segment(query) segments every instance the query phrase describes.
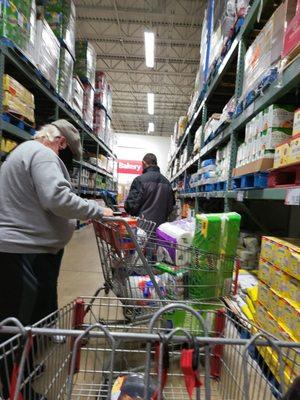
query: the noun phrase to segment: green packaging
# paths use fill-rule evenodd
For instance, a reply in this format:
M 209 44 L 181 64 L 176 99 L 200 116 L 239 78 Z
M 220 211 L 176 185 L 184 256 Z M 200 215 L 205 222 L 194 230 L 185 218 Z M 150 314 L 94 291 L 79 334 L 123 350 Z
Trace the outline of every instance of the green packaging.
M 74 2 L 71 0 L 48 0 L 45 7 L 44 13 L 45 18 L 53 31 L 57 38 L 61 39 L 73 57 L 75 57 L 75 39 L 76 17 L 76 10 Z
M 72 56 L 67 49 L 61 47 L 60 50 L 59 76 L 58 90 L 60 95 L 71 105 L 72 99 L 72 79 L 69 78 L 73 76 L 74 61 Z
M 93 46 L 88 41 L 84 40 L 78 40 L 75 45 L 76 53 L 75 69 L 75 73 L 82 79 L 87 80 L 91 84 L 94 89 L 95 86 L 95 81 L 96 65 L 97 59 L 96 52 Z
M 238 241 L 240 222 L 241 218 L 239 214 L 235 213 L 217 213 L 215 214 L 202 214 L 196 215 L 196 224 L 195 235 L 193 245 L 195 249 L 192 262 L 191 270 L 188 277 L 188 286 L 189 290 L 188 297 L 191 299 L 203 299 L 218 298 L 229 293 L 231 287 L 234 264 L 234 258 Z
M 30 2 L 24 2 L 21 8 L 20 3 L 22 2 L 13 2 L 8 0 L 6 1 L 0 1 L 0 7 L 2 11 L 0 17 L 0 36 L 4 37 L 10 40 L 23 51 L 26 51 L 28 46 L 30 35 L 29 14 L 30 16 Z

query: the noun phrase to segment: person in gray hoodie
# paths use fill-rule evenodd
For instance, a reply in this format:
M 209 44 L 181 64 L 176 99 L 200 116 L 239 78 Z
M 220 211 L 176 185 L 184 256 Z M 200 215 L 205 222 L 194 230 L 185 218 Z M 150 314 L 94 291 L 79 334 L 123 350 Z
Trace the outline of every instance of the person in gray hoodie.
M 74 232 L 76 219 L 100 219 L 104 216 L 113 216 L 111 209 L 101 207 L 96 201 L 84 199 L 74 193 L 70 181 L 70 177 L 64 160 L 81 159 L 82 151 L 79 132 L 72 124 L 65 120 L 59 120 L 41 128 L 36 134 L 33 140 L 22 143 L 10 154 L 0 168 L 0 321 L 8 317 L 16 317 L 25 325 L 32 324 L 53 312 L 57 309 L 57 281 L 64 248 L 71 238 Z

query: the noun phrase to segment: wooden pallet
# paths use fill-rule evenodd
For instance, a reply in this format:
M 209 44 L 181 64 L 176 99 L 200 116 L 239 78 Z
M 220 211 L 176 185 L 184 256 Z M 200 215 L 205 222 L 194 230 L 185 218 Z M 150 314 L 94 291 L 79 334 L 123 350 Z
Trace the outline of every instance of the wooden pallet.
M 300 186 L 300 163 L 297 163 L 275 169 L 274 169 L 269 172 L 268 183 L 268 187 L 274 188 L 279 187 L 287 187 Z

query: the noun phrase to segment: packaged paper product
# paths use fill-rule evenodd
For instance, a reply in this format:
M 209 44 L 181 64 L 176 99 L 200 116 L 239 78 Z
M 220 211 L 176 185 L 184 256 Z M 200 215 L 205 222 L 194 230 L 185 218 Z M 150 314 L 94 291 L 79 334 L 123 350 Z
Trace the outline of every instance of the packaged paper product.
M 34 54 L 34 50 L 36 41 L 36 31 L 37 13 L 36 4 L 35 0 L 32 0 L 31 3 L 30 7 L 29 26 L 29 38 L 26 51 L 24 49 L 24 53 L 33 64 L 35 64 Z
M 47 0 L 45 7 L 45 17 L 50 26 L 57 38 L 61 39 L 69 51 L 73 58 L 75 58 L 75 37 L 76 15 L 76 10 L 74 2 L 71 0 Z
M 292 129 L 276 128 L 268 128 L 268 129 L 262 132 L 260 138 L 260 151 L 271 150 L 275 150 L 276 146 L 281 143 L 287 140 L 291 137 L 292 133 Z
M 105 72 L 100 71 L 96 71 L 95 86 L 95 98 L 94 100 L 96 104 L 101 104 L 107 110 L 108 102 L 107 94 L 108 86 Z
M 189 280 L 191 287 L 189 291 L 192 296 L 199 298 L 220 297 L 230 289 L 234 262 L 230 257 L 235 256 L 238 239 L 241 215 L 234 213 L 221 213 L 219 214 L 200 214 L 196 215 L 196 223 L 195 234 L 193 244 L 195 248 L 199 249 L 199 254 L 195 255 L 194 263 L 199 267 L 199 272 L 194 270 L 190 274 Z M 203 285 L 203 289 L 199 288 Z
M 263 130 L 266 130 L 270 128 L 275 128 L 292 129 L 293 127 L 294 112 L 295 108 L 294 106 L 273 104 L 266 109 L 265 114 L 265 119 L 264 123 Z
M 300 109 L 299 107 L 296 111 L 295 109 L 293 124 L 293 136 L 296 135 L 300 134 Z
M 217 129 L 220 124 L 220 122 L 221 114 L 215 113 L 208 119 L 208 120 L 204 128 L 204 142 L 206 142 L 210 137 Z
M 56 37 L 48 24 L 46 20 L 42 19 L 37 21 L 37 37 L 40 38 L 36 41 L 35 52 L 35 61 L 37 66 L 46 79 L 50 82 L 55 89 L 57 88 L 58 75 L 58 71 L 60 52 L 60 45 Z
M 94 89 L 95 86 L 95 77 L 96 69 L 97 55 L 95 50 L 91 43 L 85 40 L 76 40 L 75 47 L 76 51 L 75 72 L 82 80 L 87 80 L 91 84 Z
M 83 113 L 83 118 L 87 125 L 92 129 L 93 129 L 94 108 L 94 90 L 92 86 L 88 83 L 87 83 L 83 85 L 84 87 L 84 92 Z
M 132 298 L 148 300 L 146 304 L 143 300 L 136 302 L 140 305 L 149 304 L 149 299 L 160 299 L 154 287 L 153 283 L 148 275 L 145 276 L 130 276 L 127 285 L 127 292 L 130 293 Z M 162 276 L 155 276 L 155 279 L 163 296 L 166 296 L 167 292 L 166 285 L 165 281 L 170 277 L 166 277 Z
M 59 76 L 59 80 L 58 89 L 59 93 L 68 104 L 72 104 L 72 81 L 69 77 L 73 76 L 74 61 L 72 56 L 67 49 L 61 47 L 60 52 Z
M 187 116 L 183 116 L 179 117 L 178 125 L 177 134 L 178 140 L 182 135 L 183 137 L 188 121 L 188 120 Z
M 194 146 L 193 153 L 195 154 L 199 152 L 201 139 L 202 130 L 202 126 L 200 126 L 197 130 L 195 134 L 194 142 Z
M 82 117 L 83 113 L 84 92 L 84 88 L 79 78 L 77 77 L 73 77 L 72 84 L 72 105 L 75 111 Z
M 170 257 L 169 262 L 174 263 L 178 266 L 183 266 L 188 265 L 191 261 L 191 249 L 187 248 L 192 245 L 194 236 L 195 224 L 195 219 L 183 219 L 177 221 L 164 223 L 158 227 L 156 231 L 156 235 L 158 240 L 159 247 L 163 247 L 168 253 Z M 166 254 L 163 251 L 162 254 Z
M 94 128 L 93 128 L 96 135 L 105 141 L 106 125 L 106 114 L 105 110 L 95 107 L 94 108 Z
M 29 23 L 30 13 L 30 1 L 21 2 L 17 1 L 5 1 L 1 2 L 0 30 L 0 35 L 10 40 L 23 51 L 26 52 L 28 48 L 30 36 L 30 27 Z

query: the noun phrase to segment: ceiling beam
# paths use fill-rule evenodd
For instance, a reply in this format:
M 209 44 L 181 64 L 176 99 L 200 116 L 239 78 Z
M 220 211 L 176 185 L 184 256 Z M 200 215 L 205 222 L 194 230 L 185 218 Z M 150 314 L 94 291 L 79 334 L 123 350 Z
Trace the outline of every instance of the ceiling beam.
M 171 58 L 155 57 L 155 61 L 161 63 L 183 64 L 196 65 L 200 64 L 199 63 L 199 59 L 177 58 Z M 97 54 L 97 59 L 121 60 L 124 60 L 125 56 L 120 54 Z M 144 56 L 127 55 L 126 53 L 126 60 L 129 61 L 143 61 L 145 60 Z
M 201 20 L 202 11 L 198 9 L 199 18 L 195 18 L 194 10 L 191 11 L 194 13 L 178 15 L 174 14 L 169 14 L 162 12 L 151 12 L 151 10 L 147 9 L 142 10 L 134 9 L 123 10 L 118 7 L 118 15 L 116 15 L 114 7 L 105 7 L 98 5 L 79 5 L 76 6 L 77 12 L 77 21 L 99 21 L 116 22 L 118 18 L 119 23 L 124 23 L 155 26 L 166 26 L 170 25 L 178 27 L 189 28 L 189 29 L 193 28 L 200 29 L 202 25 Z
M 115 73 L 124 74 L 128 74 L 128 73 L 136 75 L 140 75 L 159 76 L 164 76 L 166 75 L 174 77 L 190 78 L 194 78 L 196 77 L 195 73 L 173 72 L 163 71 L 159 71 L 147 69 L 146 68 L 142 71 L 131 69 L 125 70 L 127 69 L 109 68 L 101 68 L 102 71 L 105 72 L 112 74 Z
M 98 43 L 116 43 L 133 44 L 137 44 L 144 45 L 144 40 L 140 37 L 121 37 L 117 35 L 115 36 L 104 36 L 102 35 L 97 37 L 92 35 L 80 35 L 79 33 L 78 38 L 80 39 Z M 155 45 L 162 46 L 180 47 L 193 48 L 199 48 L 200 46 L 199 42 L 194 42 L 187 40 L 183 40 L 162 38 L 155 40 Z

